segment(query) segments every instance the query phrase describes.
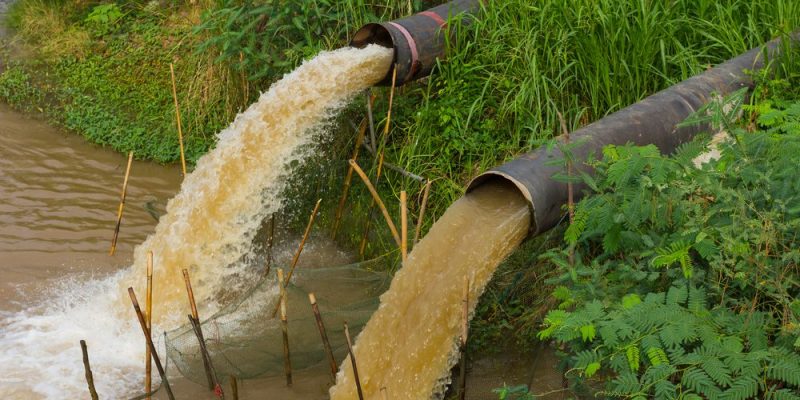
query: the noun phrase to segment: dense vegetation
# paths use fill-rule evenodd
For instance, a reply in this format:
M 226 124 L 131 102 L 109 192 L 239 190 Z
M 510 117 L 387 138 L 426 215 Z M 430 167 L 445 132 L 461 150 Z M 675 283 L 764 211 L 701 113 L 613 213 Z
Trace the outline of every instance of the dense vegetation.
M 698 157 L 709 150 L 709 136 L 684 145 L 673 156 L 662 156 L 655 147 L 607 146 L 601 160 L 592 163 L 598 175 L 586 181 L 593 193 L 577 205 L 573 221 L 564 233 L 566 245 L 541 256 L 558 267 L 553 295 L 559 304 L 547 314 L 539 338 L 554 340 L 565 348 L 567 375 L 578 388 L 610 398 L 800 399 L 800 189 L 796 155 L 800 148 L 800 101 L 774 97 L 745 108 L 744 124 L 736 122 L 745 93 L 740 91 L 721 104 L 713 104 L 693 121 L 710 119 L 730 136 L 718 146 L 720 157 L 699 165 Z

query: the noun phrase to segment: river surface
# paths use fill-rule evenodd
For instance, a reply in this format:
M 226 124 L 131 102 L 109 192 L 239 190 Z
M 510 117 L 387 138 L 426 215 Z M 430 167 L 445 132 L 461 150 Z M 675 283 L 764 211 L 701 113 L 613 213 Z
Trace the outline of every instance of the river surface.
M 133 249 L 151 233 L 166 202 L 179 188 L 181 177 L 180 168 L 136 161 L 132 165 L 127 198 L 116 253 L 113 257 L 108 255 L 127 161 L 125 156 L 86 142 L 82 137 L 57 130 L 44 123 L 21 115 L 0 104 L 0 261 L 0 273 L 3 277 L 0 287 L 0 307 L 5 311 L 16 310 L 24 305 L 19 300 L 40 296 L 42 289 L 67 276 L 107 275 L 130 264 Z

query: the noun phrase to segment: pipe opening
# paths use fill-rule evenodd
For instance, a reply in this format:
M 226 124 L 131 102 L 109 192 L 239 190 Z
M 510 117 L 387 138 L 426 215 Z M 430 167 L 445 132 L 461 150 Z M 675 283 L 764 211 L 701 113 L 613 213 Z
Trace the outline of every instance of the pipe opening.
M 349 44 L 352 47 L 363 48 L 371 44 L 376 44 L 393 50 L 393 58 L 392 65 L 388 71 L 384 79 L 377 84 L 380 86 L 388 86 L 392 83 L 391 78 L 398 61 L 398 50 L 393 36 L 387 27 L 378 23 L 370 23 L 357 30 Z M 398 73 L 398 80 L 402 79 Z
M 535 208 L 532 195 L 526 185 L 513 177 L 500 171 L 490 170 L 473 179 L 469 184 L 467 188 L 467 193 L 472 191 L 481 186 L 494 184 L 507 185 L 514 187 L 526 201 L 528 203 L 530 214 L 530 220 L 529 235 L 533 236 L 539 233 L 538 227 L 536 219 Z

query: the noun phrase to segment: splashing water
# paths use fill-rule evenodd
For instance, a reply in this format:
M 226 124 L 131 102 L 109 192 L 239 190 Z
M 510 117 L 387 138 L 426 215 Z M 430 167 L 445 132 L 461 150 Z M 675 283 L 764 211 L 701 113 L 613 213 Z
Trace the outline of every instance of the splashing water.
M 525 238 L 529 225 L 530 213 L 526 202 L 516 190 L 508 185 L 484 185 L 454 203 L 410 253 L 406 263 L 395 276 L 388 291 L 381 296 L 381 304 L 356 340 L 354 352 L 365 399 L 382 399 L 381 389 L 385 388 L 387 397 L 394 400 L 412 400 L 441 399 L 449 380 L 449 372 L 457 360 L 457 339 L 461 333 L 463 292 L 466 278 L 470 279 L 470 314 L 474 311 L 475 301 L 483 291 L 497 266 Z M 343 363 L 335 386 L 330 390 L 332 400 L 349 400 L 358 398 L 349 356 Z
M 194 172 L 187 176 L 177 196 L 170 201 L 154 233 L 136 249 L 132 267 L 106 279 L 62 282 L 49 297 L 62 300 L 33 307 L 0 319 L 0 396 L 13 399 L 84 397 L 86 392 L 78 340 L 87 339 L 96 385 L 101 398 L 119 398 L 142 389 L 144 351 L 143 338 L 126 293 L 127 286 L 134 286 L 140 297 L 144 295 L 146 252 L 155 252 L 153 332 L 160 332 L 183 323 L 187 309 L 181 269 L 190 269 L 202 315 L 210 315 L 215 298 L 235 274 L 245 274 L 245 265 L 241 260 L 252 251 L 253 238 L 263 218 L 281 207 L 280 194 L 285 187 L 289 162 L 305 159 L 315 134 L 322 132 L 331 116 L 355 94 L 382 79 L 390 67 L 393 51 L 376 45 L 363 49 L 348 48 L 322 53 L 276 83 L 221 133 L 216 148 L 200 159 Z

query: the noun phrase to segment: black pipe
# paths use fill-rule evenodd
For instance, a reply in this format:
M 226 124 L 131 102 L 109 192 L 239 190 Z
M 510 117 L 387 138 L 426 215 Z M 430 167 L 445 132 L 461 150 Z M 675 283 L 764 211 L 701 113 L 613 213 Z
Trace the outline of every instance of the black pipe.
M 394 64 L 397 68 L 396 86 L 427 76 L 431 71 L 437 60 L 445 55 L 445 43 L 444 28 L 449 18 L 465 13 L 471 13 L 480 9 L 481 0 L 456 0 L 405 18 L 387 22 L 371 23 L 364 26 L 355 33 L 351 41 L 350 46 L 361 48 L 369 44 L 377 44 L 394 49 Z M 390 69 L 386 77 L 378 84 L 385 86 L 392 84 L 393 69 Z
M 568 139 L 577 145 L 571 151 L 577 163 L 594 155 L 596 160 L 603 146 L 632 144 L 637 145 L 655 144 L 664 155 L 670 153 L 681 144 L 692 139 L 695 134 L 709 131 L 709 126 L 675 127 L 681 122 L 710 101 L 713 96 L 724 96 L 744 87 L 753 85 L 752 77 L 746 70 L 754 71 L 763 68 L 765 55 L 772 57 L 779 53 L 780 39 L 775 39 L 761 48 L 753 49 L 718 66 L 686 80 L 573 132 Z M 553 163 L 564 159 L 563 153 L 557 148 L 549 149 L 542 147 L 485 173 L 470 182 L 469 191 L 488 181 L 499 179 L 507 180 L 514 184 L 530 204 L 532 213 L 531 234 L 535 235 L 554 227 L 563 215 L 562 207 L 567 201 L 567 183 L 553 179 L 554 174 L 564 174 L 565 168 Z M 586 186 L 575 184 L 575 200 L 579 198 Z M 582 163 L 575 168 L 588 173 L 593 171 Z M 790 37 L 792 42 L 800 41 L 800 34 L 796 33 Z M 560 136 L 557 140 L 564 142 L 564 137 Z

